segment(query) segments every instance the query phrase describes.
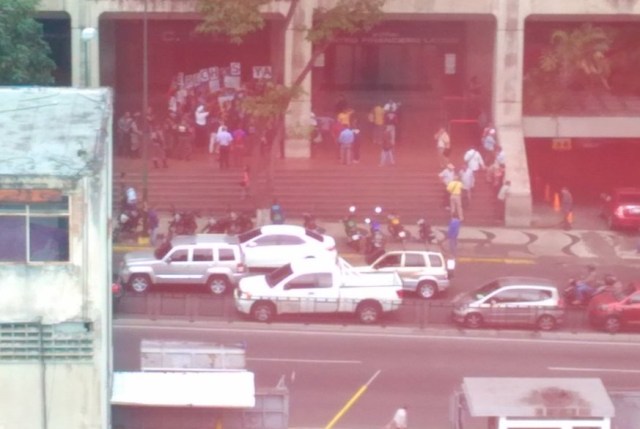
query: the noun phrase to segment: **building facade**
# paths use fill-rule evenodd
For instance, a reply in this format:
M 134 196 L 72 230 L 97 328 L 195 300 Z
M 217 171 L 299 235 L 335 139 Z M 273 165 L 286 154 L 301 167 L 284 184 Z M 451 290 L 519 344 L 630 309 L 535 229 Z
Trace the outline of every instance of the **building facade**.
M 632 139 L 640 137 L 640 125 L 633 119 L 637 112 L 618 112 L 610 115 L 606 110 L 583 116 L 581 112 L 565 116 L 555 114 L 528 116 L 523 113 L 523 83 L 526 46 L 532 42 L 525 39 L 528 29 L 554 22 L 623 22 L 631 24 L 640 17 L 640 0 L 528 0 L 434 0 L 386 0 L 384 21 L 371 35 L 337 40 L 315 63 L 311 74 L 303 83 L 304 93 L 293 105 L 287 119 L 288 130 L 295 130 L 307 123 L 311 109 L 317 110 L 328 94 L 347 92 L 355 98 L 398 96 L 419 107 L 440 109 L 444 100 L 452 100 L 465 95 L 466 84 L 473 78 L 483 90 L 481 109 L 496 128 L 504 149 L 511 190 L 506 207 L 506 224 L 511 225 L 530 225 L 532 218 L 532 178 L 537 181 L 537 172 L 532 175 L 527 154 L 528 140 L 543 139 L 546 146 L 553 139 Z M 129 105 L 139 91 L 144 57 L 150 72 L 149 83 L 152 93 L 163 93 L 175 73 L 235 61 L 243 62 L 243 75 L 254 65 L 270 65 L 275 79 L 290 84 L 313 56 L 313 48 L 300 28 L 313 26 L 313 9 L 331 4 L 333 0 L 311 0 L 303 2 L 290 28 L 282 28 L 288 2 L 273 1 L 264 11 L 269 24 L 243 47 L 220 44 L 218 40 L 194 34 L 191 29 L 197 21 L 193 2 L 186 0 L 44 0 L 40 5 L 42 18 L 67 21 L 69 42 L 68 81 L 77 86 L 110 86 L 115 88 L 116 104 Z M 310 157 L 310 142 L 290 132 L 283 152 L 288 157 Z M 146 20 L 148 35 L 147 51 L 143 49 L 143 29 Z M 82 31 L 88 28 L 97 29 L 97 38 L 90 32 Z
M 3 153 L 0 165 L 0 279 L 0 400 L 2 404 L 0 427 L 29 429 L 108 428 L 111 361 L 111 251 L 109 225 L 111 209 L 111 141 L 112 92 L 105 89 L 39 88 L 1 88 L 0 93 L 1 104 L 0 125 L 3 131 Z

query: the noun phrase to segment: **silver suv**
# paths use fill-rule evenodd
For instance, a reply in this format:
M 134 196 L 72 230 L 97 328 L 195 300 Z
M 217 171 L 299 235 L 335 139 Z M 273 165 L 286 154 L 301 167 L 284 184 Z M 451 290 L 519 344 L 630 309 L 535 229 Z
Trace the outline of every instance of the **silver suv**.
M 472 291 L 461 293 L 453 299 L 453 320 L 470 328 L 478 328 L 484 325 L 529 325 L 545 331 L 554 329 L 563 322 L 565 313 L 564 303 L 555 285 L 550 280 L 537 278 L 517 277 L 500 277 Z
M 236 237 L 222 234 L 201 234 L 192 236 L 177 236 L 170 241 L 162 244 L 155 250 L 138 251 L 127 253 L 122 261 L 119 274 L 122 284 L 130 286 L 133 291 L 140 293 L 147 291 L 153 284 L 181 284 L 204 285 L 215 295 L 224 295 L 232 286 L 237 284 L 246 271 L 243 252 Z
M 396 271 L 402 280 L 404 289 L 412 292 L 416 292 L 419 296 L 425 299 L 429 299 L 449 288 L 451 272 L 447 269 L 444 257 L 441 253 L 429 251 L 416 251 L 401 250 L 397 251 L 390 251 L 380 256 L 368 269 L 375 271 Z

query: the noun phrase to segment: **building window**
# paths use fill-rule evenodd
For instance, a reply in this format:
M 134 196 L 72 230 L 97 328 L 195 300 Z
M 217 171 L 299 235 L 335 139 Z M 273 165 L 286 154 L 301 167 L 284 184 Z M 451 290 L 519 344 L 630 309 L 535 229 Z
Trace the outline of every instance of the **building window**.
M 52 262 L 69 260 L 69 202 L 67 196 L 63 196 L 57 201 L 33 202 L 12 202 L 0 201 L 0 262 Z

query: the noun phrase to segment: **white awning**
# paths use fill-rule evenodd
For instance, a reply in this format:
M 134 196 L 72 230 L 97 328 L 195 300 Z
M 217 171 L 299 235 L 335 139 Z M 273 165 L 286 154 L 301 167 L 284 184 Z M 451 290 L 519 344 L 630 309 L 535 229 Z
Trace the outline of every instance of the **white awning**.
M 250 408 L 255 406 L 255 395 L 254 374 L 248 371 L 210 372 L 173 372 L 114 372 L 112 395 L 111 401 L 112 405 L 157 406 L 182 406 L 228 408 Z

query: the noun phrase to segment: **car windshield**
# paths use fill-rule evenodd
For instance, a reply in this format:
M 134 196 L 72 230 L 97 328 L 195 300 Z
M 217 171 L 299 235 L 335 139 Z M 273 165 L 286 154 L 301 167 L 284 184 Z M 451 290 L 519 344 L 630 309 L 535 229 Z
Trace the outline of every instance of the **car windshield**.
M 619 203 L 622 204 L 629 204 L 640 205 L 640 194 L 632 193 L 625 193 L 619 195 Z
M 238 240 L 240 243 L 244 243 L 260 235 L 262 231 L 258 228 L 257 228 L 238 235 Z
M 314 231 L 307 229 L 305 229 L 305 234 L 310 237 L 320 242 L 323 242 L 323 236 Z
M 287 264 L 271 272 L 265 276 L 266 281 L 270 288 L 274 287 L 283 280 L 292 274 L 293 272 L 290 264 Z
M 500 286 L 499 281 L 495 280 L 489 283 L 488 283 L 475 291 L 474 294 L 476 299 L 480 299 L 488 295 L 499 288 Z

